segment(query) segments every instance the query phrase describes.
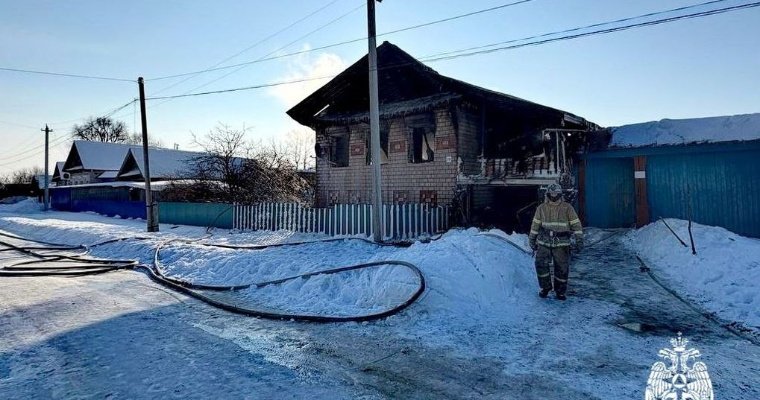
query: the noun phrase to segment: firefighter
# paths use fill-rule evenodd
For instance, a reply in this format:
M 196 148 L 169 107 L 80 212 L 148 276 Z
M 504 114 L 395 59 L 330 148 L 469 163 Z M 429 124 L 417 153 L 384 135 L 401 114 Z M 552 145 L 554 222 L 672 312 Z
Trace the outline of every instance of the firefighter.
M 575 247 L 579 252 L 583 245 L 583 233 L 580 221 L 573 207 L 562 199 L 562 190 L 559 184 L 550 184 L 546 191 L 546 201 L 538 207 L 532 222 L 529 238 L 530 247 L 536 252 L 535 263 L 537 276 L 540 287 L 539 297 L 546 298 L 553 288 L 557 299 L 566 301 L 566 292 L 568 283 L 571 237 L 575 236 Z M 553 287 L 550 266 L 553 259 L 554 267 L 554 282 Z

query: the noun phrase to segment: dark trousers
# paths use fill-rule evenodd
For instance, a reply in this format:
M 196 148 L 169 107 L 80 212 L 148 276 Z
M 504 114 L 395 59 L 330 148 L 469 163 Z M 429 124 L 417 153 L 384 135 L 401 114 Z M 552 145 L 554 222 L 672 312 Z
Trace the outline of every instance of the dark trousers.
M 552 290 L 552 280 L 550 268 L 550 264 L 553 259 L 554 262 L 554 290 L 556 294 L 565 294 L 568 282 L 570 250 L 568 246 L 551 248 L 539 245 L 536 254 L 535 262 L 537 277 L 542 290 Z

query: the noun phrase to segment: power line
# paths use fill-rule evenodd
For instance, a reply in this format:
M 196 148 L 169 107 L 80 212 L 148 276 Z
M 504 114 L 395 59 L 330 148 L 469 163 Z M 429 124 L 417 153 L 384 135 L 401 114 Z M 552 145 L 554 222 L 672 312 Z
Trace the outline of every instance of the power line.
M 469 51 L 465 49 L 447 53 L 452 55 L 436 56 L 431 56 L 427 58 L 421 58 L 420 61 L 427 62 L 434 62 L 497 52 L 531 46 L 536 46 L 561 41 L 575 39 L 589 36 L 605 34 L 643 27 L 658 25 L 685 19 L 690 19 L 709 16 L 739 10 L 752 8 L 760 6 L 760 2 L 739 5 L 682 15 L 627 25 L 571 35 L 552 38 L 483 50 Z M 502 43 L 500 43 L 483 46 L 479 46 L 479 48 L 491 47 Z
M 111 77 L 74 74 L 45 71 L 33 70 L 3 67 L 0 67 L 0 70 L 5 71 L 22 73 L 35 74 L 55 76 L 64 77 L 68 77 L 86 79 L 104 80 L 111 81 L 118 81 L 134 83 L 136 81 L 133 79 L 128 79 Z
M 708 16 L 760 6 L 760 0 L 758 2 L 704 11 L 626 25 L 611 28 L 541 40 L 492 49 L 467 52 L 469 48 L 441 54 L 457 54 L 440 57 L 436 55 L 420 58 L 419 62 L 433 62 L 478 55 L 530 46 L 536 46 L 558 41 L 575 39 L 583 37 L 611 33 L 631 29 L 662 24 L 681 20 Z M 333 78 L 338 75 L 324 76 L 261 84 L 235 88 L 203 92 L 189 93 L 179 95 L 147 98 L 145 100 L 157 100 L 208 95 L 250 90 L 299 83 L 324 79 Z M 410 62 L 382 66 L 379 70 L 401 67 L 414 64 Z M 644 15 L 655 15 L 698 6 L 698 5 L 654 13 Z M 577 31 L 588 27 L 572 28 L 564 32 Z M 726 0 L 714 0 L 700 5 L 710 4 L 724 1 Z M 534 37 L 543 37 L 559 33 L 555 32 L 536 36 Z M 613 23 L 607 22 L 588 26 L 599 26 Z M 497 43 L 497 44 L 525 40 L 523 39 L 516 39 L 511 41 Z M 642 17 L 638 16 L 624 19 L 629 20 Z M 477 48 L 490 47 L 495 44 L 483 46 Z
M 277 52 L 281 51 L 323 29 L 339 21 L 351 14 L 366 6 L 363 1 L 360 5 L 320 26 L 285 45 L 269 53 L 261 58 L 265 58 L 277 53 Z M 236 69 L 228 73 L 194 88 L 182 94 L 186 94 L 204 87 L 216 82 L 247 67 L 249 65 L 242 65 Z
M 13 122 L 7 121 L 0 121 L 0 124 L 6 124 L 8 125 L 22 127 L 32 129 L 37 129 L 38 127 Z
M 638 19 L 656 16 L 705 6 L 713 4 L 726 2 L 728 0 L 713 0 L 705 2 L 666 10 L 641 14 L 636 16 L 623 18 L 574 28 L 557 31 L 536 35 L 494 43 L 487 45 L 472 47 L 450 52 L 438 53 L 428 57 L 437 57 L 462 52 L 481 49 L 495 46 L 536 39 L 568 33 L 575 32 L 587 29 L 610 25 L 618 23 L 626 22 Z
M 146 100 L 159 100 L 174 99 L 178 98 L 199 96 L 224 93 L 257 89 L 292 84 L 332 78 L 337 75 L 327 75 L 329 76 L 324 76 L 285 81 L 263 84 L 227 89 L 203 92 L 189 93 L 169 96 L 147 97 Z
M 148 79 L 148 81 L 154 81 L 175 78 L 190 75 L 227 69 L 254 64 L 267 61 L 289 57 L 340 46 L 359 42 L 366 41 L 366 37 L 362 37 L 299 51 L 270 57 L 266 56 L 258 59 L 241 63 L 226 66 L 210 68 L 205 70 L 171 75 Z M 379 37 L 421 28 L 455 20 L 472 16 L 484 13 L 496 11 L 501 9 L 529 2 L 534 0 L 521 0 L 471 12 L 415 25 L 402 28 L 382 33 L 377 35 Z M 717 0 L 721 2 L 727 0 Z
M 5 166 L 15 164 L 25 160 L 33 158 L 43 153 L 44 153 L 44 145 L 29 150 L 11 157 L 8 157 L 0 160 L 6 161 L 4 163 L 0 163 L 0 166 Z M 67 136 L 61 136 L 50 141 L 50 146 L 57 146 L 62 144 L 66 142 L 68 138 Z
M 178 75 L 173 77 L 188 76 L 188 77 L 173 84 L 156 91 L 154 94 L 157 94 L 183 83 L 202 73 L 213 71 L 214 68 L 242 54 L 263 43 L 287 30 L 313 16 L 337 2 L 340 0 L 333 0 L 325 5 L 301 18 L 276 32 L 271 34 L 229 57 L 222 60 L 213 65 L 209 68 L 191 73 Z
M 366 5 L 362 1 L 362 4 L 343 14 L 333 19 L 313 30 L 264 56 L 267 57 L 280 51 L 305 38 L 335 23 L 362 8 Z M 183 97 L 195 96 L 200 94 L 192 94 L 193 91 L 205 87 L 241 70 L 247 66 L 242 66 L 222 76 L 212 80 L 178 95 L 170 96 L 163 96 L 165 97 L 164 101 L 151 106 L 150 108 L 154 108 L 171 101 L 176 98 Z M 244 90 L 242 89 L 238 89 L 234 90 L 224 90 L 227 91 L 231 91 Z M 205 93 L 206 94 L 211 94 L 215 92 Z M 158 99 L 155 96 L 154 99 Z
M 0 157 L 0 160 L 4 161 L 17 159 L 25 154 L 36 151 L 32 156 L 40 153 L 45 150 L 40 150 L 37 145 L 25 149 L 23 144 L 20 151 L 16 151 L 13 155 L 6 157 Z M 136 102 L 138 99 L 133 99 L 127 103 L 102 114 L 101 117 L 108 118 L 114 114 Z M 70 139 L 70 135 L 63 135 L 51 141 L 51 145 L 56 145 L 61 144 Z M 21 157 L 21 159 L 26 159 L 32 157 L 30 156 Z M 19 161 L 14 161 L 4 164 L 0 164 L 0 166 L 8 164 Z M 87 118 L 86 117 L 71 121 L 81 120 Z M 36 127 L 26 126 L 32 128 L 37 129 Z

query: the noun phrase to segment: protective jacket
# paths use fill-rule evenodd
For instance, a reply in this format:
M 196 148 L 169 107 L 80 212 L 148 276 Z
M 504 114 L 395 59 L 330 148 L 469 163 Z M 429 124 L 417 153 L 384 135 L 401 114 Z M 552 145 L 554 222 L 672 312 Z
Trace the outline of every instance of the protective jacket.
M 552 248 L 570 246 L 570 239 L 573 234 L 582 241 L 583 233 L 581 223 L 575 211 L 571 205 L 561 200 L 556 202 L 547 201 L 538 206 L 531 227 L 529 238 L 531 241 L 535 240 L 538 245 L 544 246 Z

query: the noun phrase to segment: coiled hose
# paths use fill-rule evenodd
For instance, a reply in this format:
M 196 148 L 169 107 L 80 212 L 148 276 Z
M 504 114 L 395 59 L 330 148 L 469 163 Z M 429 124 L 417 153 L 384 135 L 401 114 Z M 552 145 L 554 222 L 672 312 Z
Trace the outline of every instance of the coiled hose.
M 0 236 L 43 246 L 22 246 L 0 240 L 0 252 L 11 251 L 36 258 L 0 267 L 0 276 L 14 277 L 77 276 L 105 273 L 124 269 L 145 271 L 152 280 L 164 286 L 188 295 L 220 309 L 244 315 L 270 319 L 315 322 L 360 322 L 381 319 L 398 313 L 412 304 L 419 298 L 426 288 L 424 276 L 417 266 L 409 262 L 393 260 L 378 261 L 311 272 L 269 281 L 230 286 L 202 285 L 164 275 L 160 257 L 161 249 L 171 243 L 193 244 L 210 247 L 240 250 L 260 250 L 272 247 L 297 246 L 313 243 L 352 240 L 360 240 L 377 245 L 394 246 L 394 244 L 379 244 L 363 238 L 335 238 L 319 241 L 284 243 L 269 245 L 238 246 L 186 240 L 169 240 L 159 243 L 154 250 L 153 265 L 145 265 L 133 260 L 117 260 L 89 258 L 85 257 L 93 248 L 122 241 L 145 241 L 154 239 L 147 237 L 130 237 L 113 239 L 86 246 L 71 246 L 35 240 L 0 232 Z M 256 289 L 320 275 L 332 275 L 346 272 L 379 267 L 389 265 L 395 265 L 404 267 L 412 271 L 418 282 L 417 288 L 409 298 L 394 307 L 378 312 L 356 316 L 338 316 L 309 314 L 281 313 L 239 306 L 216 299 L 202 292 L 238 291 L 252 288 Z M 66 254 L 76 250 L 85 250 L 78 254 Z

